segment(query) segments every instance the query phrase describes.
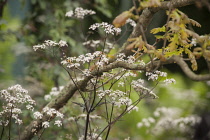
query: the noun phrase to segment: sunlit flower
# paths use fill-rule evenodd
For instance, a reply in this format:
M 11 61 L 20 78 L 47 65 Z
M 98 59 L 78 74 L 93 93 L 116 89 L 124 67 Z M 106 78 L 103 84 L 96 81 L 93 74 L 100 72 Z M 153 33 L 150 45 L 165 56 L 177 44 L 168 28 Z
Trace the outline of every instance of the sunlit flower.
M 121 33 L 121 29 L 119 28 L 117 28 L 112 25 L 105 22 L 101 22 L 103 23 L 96 23 L 90 26 L 89 29 L 94 30 L 96 30 L 98 28 L 103 28 L 105 32 L 105 33 L 114 35 L 115 33 L 117 35 Z
M 60 40 L 58 44 L 60 47 L 68 46 L 66 41 Z
M 60 127 L 62 126 L 62 122 L 60 120 L 56 120 L 54 124 L 54 125 L 58 125 L 56 126 Z
M 42 119 L 43 115 L 43 114 L 37 111 L 35 113 L 34 111 L 34 115 L 33 113 L 35 119 Z
M 79 19 L 83 19 L 86 15 L 92 15 L 96 14 L 96 12 L 92 10 L 83 9 L 82 7 L 77 7 L 73 12 L 72 10 L 67 12 L 65 15 L 65 16 L 70 17 L 75 17 Z
M 171 78 L 172 79 L 167 79 L 163 81 L 165 84 L 169 84 L 176 83 L 175 79 Z
M 49 122 L 47 121 L 43 122 L 42 123 L 42 127 L 46 128 L 50 127 Z

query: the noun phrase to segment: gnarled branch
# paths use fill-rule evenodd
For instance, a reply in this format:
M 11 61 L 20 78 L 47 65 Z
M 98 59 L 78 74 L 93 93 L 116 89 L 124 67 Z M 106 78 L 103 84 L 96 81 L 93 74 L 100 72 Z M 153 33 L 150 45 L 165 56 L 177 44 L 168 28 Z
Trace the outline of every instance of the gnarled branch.
M 173 56 L 171 59 L 178 64 L 184 73 L 191 79 L 197 81 L 205 81 L 210 80 L 210 74 L 200 75 L 194 73 L 189 67 L 183 59 L 184 58 L 182 58 L 178 56 Z

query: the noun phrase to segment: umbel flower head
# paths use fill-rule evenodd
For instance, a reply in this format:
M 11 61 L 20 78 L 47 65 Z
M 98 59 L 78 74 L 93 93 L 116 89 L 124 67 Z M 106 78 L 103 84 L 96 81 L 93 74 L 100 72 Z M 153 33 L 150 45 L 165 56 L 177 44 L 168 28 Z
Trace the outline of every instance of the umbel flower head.
M 22 114 L 22 110 L 20 109 L 24 104 L 26 108 L 27 109 L 33 111 L 35 103 L 35 101 L 28 95 L 28 91 L 27 90 L 22 88 L 22 86 L 17 84 L 17 85 L 12 86 L 5 90 L 1 90 L 0 93 L 0 99 L 3 105 L 2 104 L 2 109 L 4 110 L 0 110 L 0 125 L 7 126 L 9 123 L 10 118 L 14 119 L 15 121 L 15 123 L 19 124 L 19 125 L 23 123 L 21 119 L 20 118 L 20 114 Z
M 92 10 L 83 9 L 82 7 L 77 7 L 74 11 L 72 10 L 68 11 L 65 16 L 70 17 L 75 17 L 79 19 L 83 19 L 86 15 L 91 15 L 96 14 L 96 12 Z

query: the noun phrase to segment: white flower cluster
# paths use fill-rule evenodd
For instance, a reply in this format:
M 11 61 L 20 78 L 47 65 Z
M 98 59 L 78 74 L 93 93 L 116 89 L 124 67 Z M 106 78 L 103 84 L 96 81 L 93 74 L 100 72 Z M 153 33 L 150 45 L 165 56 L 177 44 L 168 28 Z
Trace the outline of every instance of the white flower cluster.
M 99 40 L 89 40 L 83 43 L 84 46 L 88 46 L 94 48 L 98 47 L 100 45 L 101 41 Z
M 126 20 L 126 23 L 129 23 L 132 27 L 136 27 L 136 22 L 133 20 L 129 18 L 129 19 Z
M 47 114 L 47 115 L 51 117 L 55 115 L 57 116 L 55 117 L 60 117 L 61 119 L 65 116 L 64 115 L 55 109 L 53 108 L 45 107 L 44 109 L 43 107 L 43 112 Z
M 145 97 L 151 97 L 155 99 L 159 97 L 152 91 L 144 86 L 143 87 L 144 81 L 145 80 L 139 79 L 137 80 L 133 80 L 131 83 L 131 84 L 133 88 L 136 92 L 140 92 L 140 96 L 141 95 Z
M 35 111 L 37 112 L 33 112 L 35 113 L 33 114 L 35 119 L 42 119 L 43 115 L 43 114 L 38 111 Z
M 98 90 L 97 93 L 98 93 L 98 97 L 101 99 L 106 95 L 111 93 L 113 91 L 111 90 Z
M 127 56 L 123 53 L 119 53 L 118 55 L 117 53 L 117 57 L 116 61 L 125 61 L 125 59 L 123 59 Z
M 175 79 L 173 78 L 169 79 L 165 79 L 163 82 L 167 85 L 168 84 L 176 83 Z
M 55 87 L 52 88 L 49 94 L 44 96 L 44 99 L 47 101 L 51 100 L 52 98 L 58 96 L 58 95 L 60 92 L 64 87 L 65 86 L 60 86 L 59 88 Z
M 105 79 L 109 79 L 114 77 L 115 75 L 113 73 L 109 73 L 105 72 L 101 75 L 100 79 L 104 80 Z
M 187 133 L 185 132 L 190 133 L 192 132 L 192 127 L 193 127 L 200 122 L 201 118 L 197 116 L 193 116 L 193 115 L 191 116 L 184 117 L 178 118 L 172 118 L 164 117 L 158 120 L 157 123 L 153 129 L 154 129 L 155 133 L 159 133 L 159 134 L 164 132 L 164 130 L 168 130 L 167 131 L 170 129 L 173 129 L 177 131 Z
M 125 79 L 129 77 L 136 77 L 138 75 L 134 73 L 133 72 L 129 70 L 127 71 L 126 72 L 124 75 L 120 76 L 120 75 L 115 77 L 116 80 L 123 79 L 121 78 Z M 124 71 L 123 69 L 122 71 Z
M 43 113 L 45 113 L 50 117 L 56 116 L 54 117 L 58 118 L 63 119 L 64 115 L 55 109 L 53 108 L 52 108 L 47 107 L 43 108 Z M 35 119 L 42 119 L 43 115 L 41 112 L 37 111 L 35 113 L 34 111 L 34 115 L 33 113 Z M 50 122 L 46 121 L 45 121 L 43 122 L 42 123 L 42 127 L 46 128 L 50 127 Z M 62 121 L 60 120 L 55 120 L 54 125 L 57 125 L 58 127 L 62 126 Z
M 45 49 L 49 47 L 59 46 L 60 47 L 68 46 L 66 41 L 60 40 L 58 43 L 54 41 L 50 40 L 45 40 L 43 44 L 39 45 L 41 44 L 37 45 L 34 45 L 33 47 L 34 51 L 38 50 L 39 49 Z
M 121 81 L 118 83 L 118 87 L 120 87 L 120 86 L 124 87 L 125 84 L 126 83 Z
M 92 134 L 89 133 L 86 139 L 87 140 L 93 140 L 97 139 L 98 140 L 102 140 L 102 137 L 99 136 L 99 138 L 97 133 L 90 133 Z M 78 140 L 84 140 L 85 138 L 83 134 L 81 137 L 80 136 Z
M 63 118 L 64 115 L 58 111 L 53 108 L 45 107 L 44 109 L 43 107 L 43 112 L 52 117 L 54 115 L 56 115 L 58 117 Z M 41 113 L 37 111 L 38 112 L 34 112 L 34 118 L 37 119 L 41 119 L 43 117 L 42 113 Z
M 50 123 L 48 121 L 44 121 L 43 123 L 42 121 L 42 127 L 46 128 L 50 127 Z
M 184 132 L 189 131 L 191 132 L 190 128 L 196 124 L 200 122 L 201 118 L 195 115 L 184 117 L 180 117 L 182 112 L 179 108 L 172 108 L 160 107 L 162 108 L 157 108 L 155 112 L 154 113 L 154 118 L 151 117 L 142 119 L 142 121 L 138 123 L 137 122 L 137 127 L 140 128 L 144 126 L 146 127 L 150 127 L 154 133 L 159 134 L 163 133 L 166 129 L 167 132 L 170 128 L 171 130 L 173 129 L 177 131 Z
M 138 60 L 134 57 L 136 56 L 131 55 L 126 57 L 127 56 L 123 53 L 119 53 L 118 55 L 117 53 L 116 60 L 116 61 L 120 61 L 125 62 L 130 64 L 134 64 L 135 63 L 141 66 L 145 66 L 145 62 L 142 60 Z
M 129 113 L 134 110 L 137 112 L 138 112 L 139 108 L 137 106 L 131 105 L 127 108 L 128 113 Z
M 166 72 L 162 72 L 157 70 L 158 71 L 152 72 L 146 72 L 146 76 L 148 76 L 148 80 L 152 80 L 153 81 L 157 80 L 159 76 L 163 77 L 167 77 L 167 73 Z
M 88 53 L 84 55 L 81 55 L 77 57 L 69 57 L 65 60 L 64 60 L 60 63 L 67 66 L 67 68 L 73 69 L 71 68 L 76 68 L 80 67 L 81 63 L 82 64 L 88 63 L 92 61 L 97 61 L 95 62 L 96 66 L 101 67 L 102 67 L 108 63 L 108 58 L 106 57 L 107 56 L 101 53 L 103 52 L 99 51 L 95 51 L 97 52 L 92 53 L 94 54 Z M 84 73 L 85 76 L 88 73 L 87 70 Z M 101 59 L 96 59 L 99 58 Z
M 178 108 L 170 108 L 164 107 L 161 107 L 157 108 L 154 112 L 154 116 L 157 117 L 163 116 L 172 117 L 176 117 L 180 116 L 181 112 L 182 111 Z
M 128 111 L 134 110 L 138 111 L 138 108 L 133 106 L 132 105 L 132 101 L 128 96 L 127 98 L 128 94 L 129 93 L 126 93 L 120 90 L 98 90 L 97 93 L 98 93 L 98 97 L 101 99 L 105 97 L 106 95 L 109 98 L 110 102 L 111 103 L 116 106 L 120 108 L 120 107 L 125 105 L 126 106 L 128 107 Z
M 133 64 L 136 60 L 134 56 L 131 55 L 127 57 L 128 59 L 127 58 L 127 63 Z
M 121 29 L 119 28 L 114 27 L 113 25 L 106 23 L 108 22 L 103 22 L 101 23 L 96 23 L 90 26 L 89 29 L 93 30 L 97 30 L 95 29 L 102 27 L 100 28 L 104 28 L 105 33 L 108 34 L 112 34 L 112 35 L 116 34 L 117 35 L 121 33 Z
M 89 40 L 85 42 L 84 41 L 83 45 L 88 47 L 95 48 L 100 47 L 98 46 L 103 46 L 104 44 L 104 42 L 100 40 Z M 106 41 L 105 44 L 104 52 L 108 53 L 114 46 L 113 44 Z
M 92 10 L 83 9 L 82 7 L 78 7 L 74 10 L 76 11 L 71 10 L 66 13 L 65 16 L 70 17 L 75 17 L 79 19 L 85 19 L 83 18 L 87 15 L 92 15 L 96 14 L 96 12 Z
M 152 123 L 153 125 L 155 123 L 155 119 L 151 117 L 148 118 L 146 118 L 142 119 L 142 121 L 138 123 L 137 122 L 137 127 L 140 128 L 144 126 L 146 127 L 150 127 Z
M 20 125 L 24 122 L 21 120 L 19 115 L 22 114 L 22 110 L 20 108 L 24 105 L 26 105 L 26 109 L 33 111 L 34 109 L 35 102 L 29 95 L 27 90 L 22 88 L 22 86 L 17 84 L 17 85 L 12 86 L 10 87 L 6 90 L 1 90 L 0 93 L 0 99 L 2 103 L 2 109 L 4 109 L 0 111 L 0 125 L 8 126 L 9 120 L 10 117 L 16 121 L 14 122 Z

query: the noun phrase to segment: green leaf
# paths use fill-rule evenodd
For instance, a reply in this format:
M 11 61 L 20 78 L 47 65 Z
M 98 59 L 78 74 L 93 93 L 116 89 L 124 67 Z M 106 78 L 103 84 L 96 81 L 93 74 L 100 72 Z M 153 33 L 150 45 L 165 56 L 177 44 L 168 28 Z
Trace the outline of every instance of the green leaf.
M 174 36 L 170 39 L 171 43 L 167 46 L 169 46 L 170 51 L 174 51 L 176 48 L 177 50 L 177 48 L 179 44 L 179 34 L 174 34 Z
M 38 1 L 41 8 L 42 9 L 46 9 L 46 2 L 44 1 Z
M 156 39 L 164 39 L 165 37 L 161 35 L 155 35 Z
M 172 56 L 175 55 L 181 55 L 183 51 L 183 49 L 181 49 L 174 51 L 166 52 L 164 56 L 167 58 Z
M 155 34 L 161 32 L 166 32 L 166 27 L 164 25 L 163 27 L 155 28 L 150 31 L 151 33 Z

